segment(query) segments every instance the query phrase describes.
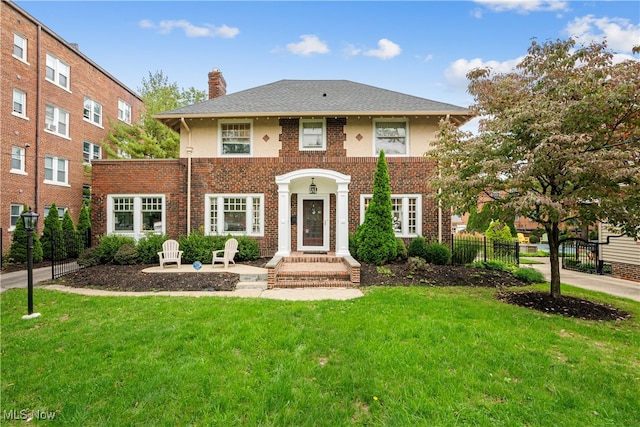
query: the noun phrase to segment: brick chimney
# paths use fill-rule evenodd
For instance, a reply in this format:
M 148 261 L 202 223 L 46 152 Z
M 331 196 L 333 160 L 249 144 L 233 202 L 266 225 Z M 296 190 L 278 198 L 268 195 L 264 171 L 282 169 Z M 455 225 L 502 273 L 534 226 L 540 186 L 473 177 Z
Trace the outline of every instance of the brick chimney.
M 226 82 L 220 70 L 216 68 L 208 74 L 209 92 L 209 99 L 220 97 L 226 95 Z

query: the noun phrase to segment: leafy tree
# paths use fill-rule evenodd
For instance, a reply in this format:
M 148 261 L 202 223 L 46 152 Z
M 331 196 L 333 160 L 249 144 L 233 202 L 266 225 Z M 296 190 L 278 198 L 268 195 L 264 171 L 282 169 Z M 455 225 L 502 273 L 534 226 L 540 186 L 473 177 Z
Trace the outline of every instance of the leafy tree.
M 442 121 L 438 141 L 428 155 L 439 164 L 440 177 L 435 176 L 431 183 L 442 189 L 441 201 L 463 212 L 475 205 L 479 196 L 499 192 L 505 196 L 490 202 L 496 209 L 510 209 L 541 224 L 549 237 L 551 272 L 550 294 L 555 298 L 560 298 L 559 248 L 563 240 L 560 226 L 576 219 L 584 224 L 604 220 L 631 236 L 637 237 L 640 233 L 640 93 L 640 62 L 631 60 L 615 64 L 605 42 L 577 47 L 573 39 L 540 44 L 532 42 L 527 55 L 517 66 L 517 71 L 493 75 L 489 69 L 476 69 L 467 74 L 470 80 L 469 91 L 475 98 L 474 111 L 481 117 L 478 135 L 463 132 L 450 122 Z
M 50 208 L 48 213 L 44 220 L 44 226 L 41 238 L 44 259 L 50 260 L 53 259 L 52 251 L 55 246 L 55 260 L 62 260 L 66 258 L 66 253 L 65 246 L 61 244 L 62 238 L 62 226 L 58 214 L 57 204 L 53 203 Z
M 512 209 L 500 210 L 495 208 L 495 206 L 491 203 L 486 203 L 478 213 L 477 206 L 471 206 L 469 213 L 466 230 L 469 232 L 473 232 L 484 233 L 493 220 L 497 220 L 509 227 L 512 236 L 517 236 L 517 230 L 515 227 L 515 214 Z
M 357 259 L 369 264 L 382 265 L 397 258 L 397 247 L 393 224 L 390 182 L 386 160 L 384 152 L 380 151 L 374 176 L 372 199 L 365 212 L 364 222 L 356 229 Z
M 20 263 L 27 263 L 27 239 L 28 241 L 27 233 L 21 217 L 17 222 L 13 231 L 12 239 L 12 243 L 9 251 L 10 255 L 9 255 L 13 262 Z M 41 262 L 43 259 L 43 251 L 41 243 L 35 231 L 32 235 L 33 243 L 33 262 Z M 24 204 L 22 213 L 28 212 L 28 208 Z
M 105 151 L 112 157 L 118 157 L 118 150 L 130 158 L 179 158 L 179 134 L 164 125 L 152 117 L 156 113 L 167 111 L 206 100 L 206 93 L 192 87 L 188 89 L 179 89 L 176 83 L 169 83 L 167 78 L 162 71 L 158 71 L 153 75 L 150 71 L 148 77 L 142 81 L 142 88 L 139 89 L 144 106 L 139 123 L 134 123 L 130 125 L 120 122 L 110 121 L 110 129 L 106 137 Z

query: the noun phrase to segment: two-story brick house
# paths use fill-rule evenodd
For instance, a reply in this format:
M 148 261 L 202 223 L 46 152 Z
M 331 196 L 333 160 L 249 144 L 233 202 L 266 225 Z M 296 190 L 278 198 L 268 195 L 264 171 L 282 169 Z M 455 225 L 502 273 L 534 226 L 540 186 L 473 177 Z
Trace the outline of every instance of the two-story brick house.
M 109 120 L 129 123 L 137 121 L 142 104 L 140 97 L 82 53 L 76 45 L 69 43 L 12 2 L 1 0 L 0 5 L 1 28 L 0 77 L 0 140 L 2 156 L 0 163 L 0 227 L 2 231 L 2 248 L 5 254 L 11 243 L 11 232 L 19 218 L 24 204 L 29 206 L 42 217 L 47 214 L 50 206 L 55 203 L 61 216 L 67 209 L 76 222 L 83 202 L 90 190 L 91 178 L 87 167 L 92 160 L 103 156 L 101 143 L 107 133 Z M 40 231 L 43 221 L 39 220 Z
M 93 226 L 96 233 L 117 233 L 138 237 L 149 231 L 163 232 L 175 237 L 199 230 L 207 234 L 252 236 L 258 241 L 263 256 L 286 256 L 293 252 L 334 252 L 339 256 L 349 255 L 349 236 L 363 219 L 365 208 L 372 195 L 373 177 L 380 149 L 385 151 L 391 183 L 394 221 L 397 236 L 408 239 L 420 235 L 435 239 L 449 239 L 450 215 L 439 208 L 433 196 L 437 190 L 428 186 L 428 180 L 435 166 L 423 157 L 437 133 L 439 120 L 448 118 L 461 125 L 471 117 L 469 109 L 343 80 L 285 80 L 226 95 L 226 83 L 218 69 L 209 74 L 209 100 L 156 115 L 157 119 L 180 133 L 180 158 L 173 160 L 102 160 L 94 163 Z

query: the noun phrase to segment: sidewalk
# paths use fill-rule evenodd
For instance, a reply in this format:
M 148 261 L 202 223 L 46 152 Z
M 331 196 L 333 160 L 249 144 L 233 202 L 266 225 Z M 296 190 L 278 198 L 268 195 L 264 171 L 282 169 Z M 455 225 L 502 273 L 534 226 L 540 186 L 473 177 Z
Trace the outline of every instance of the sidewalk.
M 614 278 L 606 275 L 589 274 L 560 268 L 560 280 L 562 284 L 566 284 L 586 289 L 605 293 L 638 301 L 640 301 L 640 283 L 632 281 Z M 551 276 L 550 269 L 550 258 L 536 257 L 530 259 L 543 262 L 543 264 L 527 264 L 521 263 L 521 266 L 529 266 L 543 273 L 546 280 L 550 281 Z M 526 254 L 522 257 L 526 258 Z
M 13 272 L 0 274 L 0 293 L 4 292 L 9 289 L 18 288 L 26 288 L 28 283 L 27 274 L 27 270 L 22 270 Z M 40 282 L 50 280 L 52 276 L 52 270 L 50 266 L 46 267 L 37 268 L 33 270 L 33 279 L 34 285 Z

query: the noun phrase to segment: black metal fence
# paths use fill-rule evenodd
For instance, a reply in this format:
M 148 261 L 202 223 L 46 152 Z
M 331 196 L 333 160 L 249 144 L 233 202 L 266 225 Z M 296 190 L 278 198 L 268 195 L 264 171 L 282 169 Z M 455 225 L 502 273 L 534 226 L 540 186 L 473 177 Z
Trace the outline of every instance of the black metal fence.
M 90 247 L 91 243 L 91 233 L 89 229 L 84 232 L 54 231 L 52 237 L 51 254 L 50 254 L 52 273 L 52 280 L 62 276 L 76 271 L 82 268 L 77 262 L 77 258 L 83 253 L 85 249 Z
M 562 268 L 592 274 L 611 274 L 611 265 L 603 262 L 600 258 L 599 243 L 586 241 L 581 239 L 570 239 L 562 243 L 561 251 Z
M 481 237 L 453 235 L 451 248 L 452 252 L 452 264 L 462 265 L 477 261 L 485 261 L 496 260 L 517 265 L 519 264 L 520 247 L 518 241 L 509 242 L 489 239 L 484 236 Z

